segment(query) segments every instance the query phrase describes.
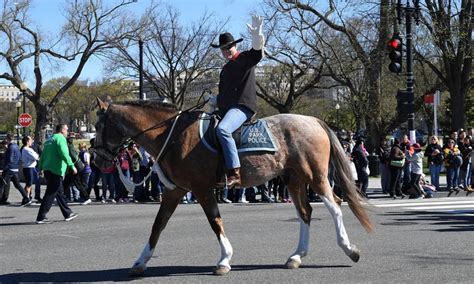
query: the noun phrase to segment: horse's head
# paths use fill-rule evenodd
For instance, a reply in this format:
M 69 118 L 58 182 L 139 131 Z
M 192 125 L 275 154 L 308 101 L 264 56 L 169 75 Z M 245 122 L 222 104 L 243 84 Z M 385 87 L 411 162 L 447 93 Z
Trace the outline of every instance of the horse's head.
M 100 168 L 110 167 L 113 163 L 118 153 L 127 141 L 127 137 L 123 135 L 123 132 L 119 130 L 116 123 L 114 123 L 111 113 L 112 106 L 98 98 L 97 101 L 99 109 L 97 113 L 97 121 L 95 125 L 96 132 L 94 148 L 95 157 L 93 162 Z

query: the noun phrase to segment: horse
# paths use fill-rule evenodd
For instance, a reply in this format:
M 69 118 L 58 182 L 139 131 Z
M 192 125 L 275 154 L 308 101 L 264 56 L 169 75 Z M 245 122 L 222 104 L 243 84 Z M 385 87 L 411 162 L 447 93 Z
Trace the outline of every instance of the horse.
M 199 136 L 198 121 L 203 111 L 197 110 L 180 112 L 175 105 L 156 101 L 132 101 L 110 104 L 97 98 L 98 108 L 96 125 L 95 162 L 98 167 L 108 167 L 125 143 L 131 139 L 153 156 L 158 158 L 161 177 L 173 185 L 164 190 L 162 201 L 148 240 L 140 255 L 129 271 L 129 276 L 143 276 L 161 234 L 183 196 L 190 191 L 194 194 L 202 208 L 218 241 L 221 251 L 221 256 L 213 272 L 214 275 L 224 275 L 230 272 L 233 248 L 225 233 L 214 190 L 219 170 L 222 165 L 217 155 L 204 146 Z M 240 153 L 242 188 L 263 184 L 274 177 L 283 176 L 297 213 L 300 222 L 299 239 L 296 249 L 286 261 L 285 267 L 291 269 L 300 267 L 302 260 L 308 253 L 311 217 L 312 211 L 305 189 L 308 184 L 320 197 L 332 216 L 336 229 L 337 243 L 352 261 L 359 262 L 360 250 L 350 242 L 344 226 L 342 213 L 340 206 L 341 200 L 334 194 L 328 178 L 330 168 L 335 184 L 341 188 L 351 210 L 361 224 L 369 233 L 374 229 L 363 202 L 363 198 L 356 187 L 351 174 L 348 159 L 334 132 L 322 121 L 314 117 L 292 114 L 279 114 L 264 118 L 272 134 L 278 150 L 274 152 L 260 152 Z

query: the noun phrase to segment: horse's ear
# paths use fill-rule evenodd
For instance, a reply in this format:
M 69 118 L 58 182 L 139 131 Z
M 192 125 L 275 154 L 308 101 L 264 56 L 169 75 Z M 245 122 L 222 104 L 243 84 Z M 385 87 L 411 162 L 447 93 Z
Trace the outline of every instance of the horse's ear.
M 107 102 L 103 102 L 99 97 L 96 97 L 99 109 L 99 110 L 104 111 L 106 111 L 109 105 Z

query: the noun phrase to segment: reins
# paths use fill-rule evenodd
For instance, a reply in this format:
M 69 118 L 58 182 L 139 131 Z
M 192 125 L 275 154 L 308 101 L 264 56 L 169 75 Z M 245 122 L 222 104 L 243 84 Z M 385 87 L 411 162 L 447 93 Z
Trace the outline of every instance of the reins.
M 180 111 L 176 114 L 156 124 L 141 131 L 122 142 L 121 144 L 115 147 L 111 150 L 108 149 L 107 144 L 107 127 L 105 127 L 108 118 L 107 113 L 110 107 L 105 111 L 104 116 L 104 126 L 102 132 L 102 144 L 95 148 L 97 149 L 101 149 L 111 156 L 109 158 L 105 155 L 97 153 L 100 157 L 108 161 L 114 161 L 117 153 L 122 149 L 131 141 L 133 141 L 141 135 L 151 130 L 159 128 L 165 125 L 170 121 L 180 116 L 181 114 L 190 112 L 194 110 L 202 108 L 209 100 L 207 99 L 202 102 L 199 102 L 203 96 L 205 90 L 201 95 L 198 100 L 197 104 L 183 111 Z
M 202 108 L 208 101 L 208 99 L 203 101 L 204 102 L 199 103 L 204 93 L 203 92 L 196 105 L 189 108 L 183 111 L 180 111 L 176 114 L 158 123 L 139 132 L 131 137 L 127 139 L 123 142 L 117 147 L 111 150 L 106 147 L 107 143 L 106 138 L 106 129 L 105 125 L 107 121 L 107 112 L 109 108 L 108 107 L 104 115 L 105 116 L 104 123 L 102 141 L 102 147 L 106 153 L 115 158 L 111 159 L 100 154 L 101 158 L 106 158 L 107 160 L 112 161 L 116 160 L 115 165 L 119 174 L 120 179 L 128 191 L 133 193 L 133 189 L 138 186 L 144 183 L 151 175 L 153 169 L 150 170 L 146 177 L 143 178 L 141 182 L 135 183 L 125 176 L 122 171 L 120 165 L 119 161 L 115 159 L 116 154 L 114 154 L 114 151 L 123 149 L 126 144 L 130 141 L 133 141 L 141 135 L 151 130 L 159 128 L 167 124 L 169 121 L 174 120 L 170 130 L 164 143 L 159 153 L 155 159 L 152 168 L 159 164 L 158 163 L 166 148 L 168 144 L 178 120 L 180 116 L 184 113 L 188 113 L 194 110 Z

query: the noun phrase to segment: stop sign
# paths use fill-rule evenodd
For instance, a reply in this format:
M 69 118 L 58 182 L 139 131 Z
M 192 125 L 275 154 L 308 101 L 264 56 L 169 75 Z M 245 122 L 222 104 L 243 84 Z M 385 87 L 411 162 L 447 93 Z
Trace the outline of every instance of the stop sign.
M 23 127 L 27 127 L 31 125 L 32 123 L 32 116 L 30 114 L 26 113 L 22 113 L 18 118 L 18 124 L 22 126 Z

